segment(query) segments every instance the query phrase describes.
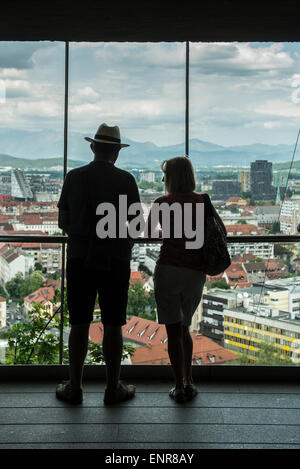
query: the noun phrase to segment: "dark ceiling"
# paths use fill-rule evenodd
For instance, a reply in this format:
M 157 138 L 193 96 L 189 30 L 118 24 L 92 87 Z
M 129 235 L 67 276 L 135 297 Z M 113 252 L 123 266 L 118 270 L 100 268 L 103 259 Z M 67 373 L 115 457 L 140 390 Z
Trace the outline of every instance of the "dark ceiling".
M 49 40 L 74 41 L 187 41 L 300 41 L 300 2 L 286 0 L 279 3 L 268 1 L 231 0 L 189 1 L 147 0 L 138 2 L 128 0 L 107 2 L 86 0 L 80 3 L 68 0 L 40 1 L 32 0 L 20 2 L 11 0 L 6 0 L 0 6 L 0 40 Z

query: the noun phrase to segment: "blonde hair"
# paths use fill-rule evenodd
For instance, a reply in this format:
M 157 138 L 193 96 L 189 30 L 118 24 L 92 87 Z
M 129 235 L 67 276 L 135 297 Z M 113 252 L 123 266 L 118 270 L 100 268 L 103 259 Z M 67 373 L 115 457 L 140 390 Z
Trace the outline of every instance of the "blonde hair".
M 164 173 L 164 180 L 167 192 L 172 192 L 187 193 L 195 191 L 196 186 L 193 167 L 188 157 L 182 156 L 178 156 L 180 157 L 175 157 L 168 160 L 164 160 L 162 164 L 161 163 L 161 168 Z

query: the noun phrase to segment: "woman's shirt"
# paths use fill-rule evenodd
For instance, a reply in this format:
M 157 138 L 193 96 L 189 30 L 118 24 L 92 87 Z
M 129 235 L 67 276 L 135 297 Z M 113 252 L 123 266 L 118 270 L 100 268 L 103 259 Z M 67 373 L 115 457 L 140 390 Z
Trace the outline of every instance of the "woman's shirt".
M 192 241 L 191 234 L 191 230 L 195 231 L 197 228 L 197 236 L 199 239 L 199 230 L 202 230 L 204 240 L 204 199 L 200 193 L 193 192 L 191 193 L 170 193 L 156 199 L 154 204 L 159 204 L 160 208 L 162 203 L 166 203 L 170 206 L 175 202 L 179 203 L 181 207 L 181 219 L 182 237 L 176 237 L 176 231 L 179 227 L 178 222 L 178 217 L 176 220 L 173 210 L 169 210 L 169 215 L 170 222 L 167 227 L 169 231 L 163 226 L 163 214 L 160 210 L 159 217 L 159 223 L 162 229 L 162 237 L 163 241 L 158 259 L 156 264 L 161 264 L 177 266 L 189 268 L 201 271 L 201 252 L 200 247 L 195 249 L 187 248 L 186 243 Z M 197 208 L 197 204 L 201 204 L 201 208 Z M 156 228 L 152 225 L 152 229 Z M 188 237 L 186 236 L 188 230 Z

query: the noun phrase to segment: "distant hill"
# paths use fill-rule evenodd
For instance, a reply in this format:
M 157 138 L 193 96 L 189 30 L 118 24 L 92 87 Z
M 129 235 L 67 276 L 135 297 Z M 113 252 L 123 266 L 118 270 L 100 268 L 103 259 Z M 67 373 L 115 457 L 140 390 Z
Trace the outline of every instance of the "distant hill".
M 63 168 L 63 158 L 41 158 L 37 159 L 17 158 L 10 155 L 0 154 L 0 167 L 9 167 L 25 169 L 33 169 L 56 168 L 60 167 Z M 68 160 L 68 167 L 73 168 L 87 163 L 76 160 Z
M 10 166 L 24 168 L 50 168 L 63 164 L 63 133 L 52 130 L 44 130 L 36 132 L 15 130 L 0 129 L 0 166 Z M 192 138 L 189 143 L 189 155 L 195 167 L 235 166 L 234 167 L 248 166 L 257 159 L 266 159 L 272 163 L 289 164 L 293 153 L 294 145 L 270 145 L 258 143 L 250 145 L 243 145 L 227 147 L 198 139 Z M 166 146 L 159 146 L 151 142 L 138 142 L 128 139 L 124 136 L 123 141 L 131 145 L 121 150 L 118 165 L 122 167 L 127 167 L 140 169 L 145 168 L 159 168 L 162 161 L 169 158 L 186 154 L 184 143 Z M 89 143 L 84 140 L 85 134 L 70 131 L 68 142 L 68 167 L 70 168 L 85 164 L 92 160 L 93 156 L 90 149 Z

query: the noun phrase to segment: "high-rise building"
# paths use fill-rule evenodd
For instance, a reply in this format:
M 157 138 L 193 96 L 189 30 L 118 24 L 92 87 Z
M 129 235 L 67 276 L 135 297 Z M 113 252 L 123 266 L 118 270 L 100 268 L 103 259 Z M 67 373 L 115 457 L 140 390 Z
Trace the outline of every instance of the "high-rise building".
M 250 183 L 250 172 L 248 171 L 241 171 L 239 174 L 239 181 L 241 184 L 241 192 L 249 192 L 251 188 Z
M 18 200 L 26 201 L 29 200 L 33 200 L 33 195 L 29 185 L 25 177 L 24 171 L 18 168 L 14 168 L 12 169 L 11 170 L 11 195 L 13 199 Z
M 272 186 L 272 163 L 265 160 L 257 160 L 251 164 L 251 170 L 250 177 L 251 189 L 252 197 L 256 200 L 275 200 L 276 196 L 276 187 Z

